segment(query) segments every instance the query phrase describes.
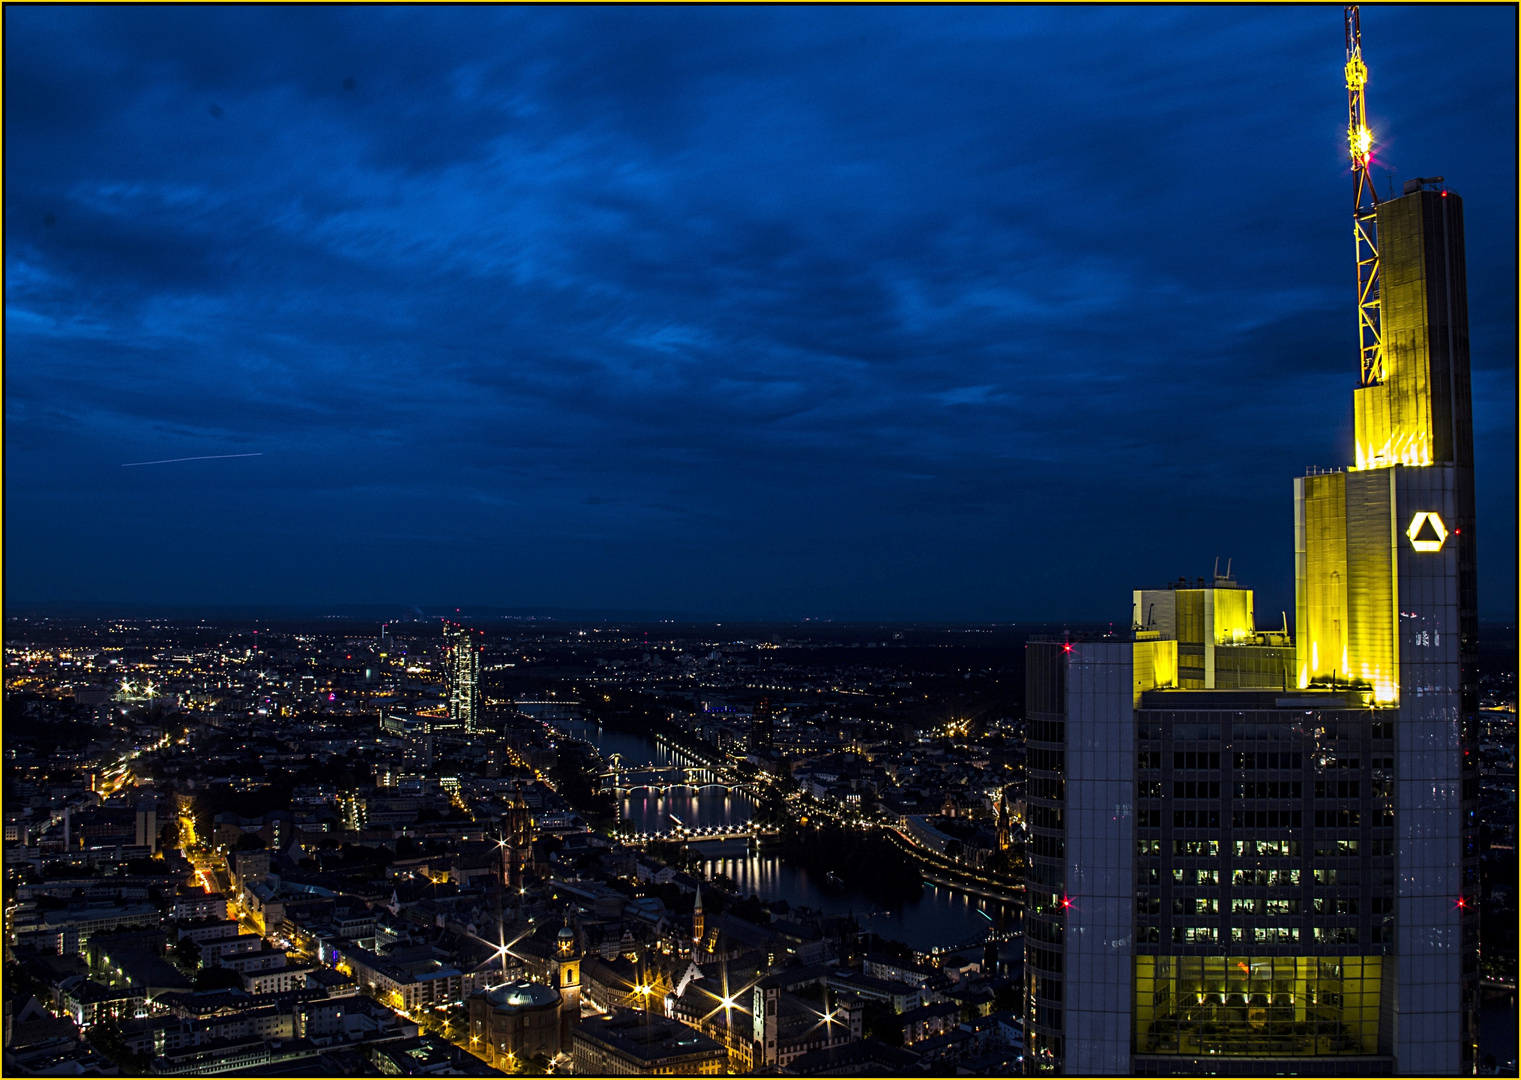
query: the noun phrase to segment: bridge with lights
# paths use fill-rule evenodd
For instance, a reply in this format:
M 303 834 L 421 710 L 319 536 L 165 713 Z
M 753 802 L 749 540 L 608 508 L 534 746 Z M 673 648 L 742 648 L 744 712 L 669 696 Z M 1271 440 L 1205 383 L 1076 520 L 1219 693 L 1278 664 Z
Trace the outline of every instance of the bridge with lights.
M 717 788 L 754 794 L 750 785 L 728 781 L 707 766 L 669 766 L 626 769 L 616 767 L 601 774 L 599 778 L 602 790 L 611 791 L 620 798 L 636 790 L 646 789 L 663 795 L 674 788 L 690 788 L 697 790 Z
M 619 838 L 626 843 L 633 844 L 655 841 L 699 842 L 738 839 L 753 840 L 762 837 L 780 835 L 780 830 L 777 826 L 753 821 L 715 825 L 689 825 L 673 814 L 668 814 L 669 826 L 666 830 L 656 831 L 620 833 Z

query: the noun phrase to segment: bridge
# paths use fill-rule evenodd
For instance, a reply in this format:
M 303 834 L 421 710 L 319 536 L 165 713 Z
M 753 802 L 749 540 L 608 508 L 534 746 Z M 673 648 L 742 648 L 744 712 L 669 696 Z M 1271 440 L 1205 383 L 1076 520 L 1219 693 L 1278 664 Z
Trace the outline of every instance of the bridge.
M 766 836 L 780 835 L 780 829 L 775 826 L 757 824 L 753 822 L 714 826 L 688 826 L 673 815 L 668 815 L 671 819 L 671 827 L 665 832 L 645 832 L 621 835 L 620 839 L 627 843 L 634 844 L 651 841 L 699 842 L 742 838 L 748 840 Z
M 933 954 L 952 953 L 981 948 L 988 944 L 1000 944 L 1019 939 L 1023 936 L 1022 922 L 1012 927 L 999 928 L 992 925 L 988 926 L 983 934 L 972 937 L 951 946 L 936 947 L 931 950 Z
M 730 791 L 753 792 L 749 786 L 724 780 L 712 769 L 705 766 L 670 766 L 633 769 L 613 768 L 599 775 L 602 790 L 610 790 L 620 797 L 641 788 L 664 794 L 673 788 L 682 787 L 701 789 L 717 787 Z

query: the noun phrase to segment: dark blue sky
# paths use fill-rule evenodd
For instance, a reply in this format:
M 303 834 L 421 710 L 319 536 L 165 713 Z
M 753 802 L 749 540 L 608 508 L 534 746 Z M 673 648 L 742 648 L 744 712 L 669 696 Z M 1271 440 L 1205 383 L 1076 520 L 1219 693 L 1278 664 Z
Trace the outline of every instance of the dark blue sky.
M 635 608 L 720 616 L 952 619 L 1128 618 L 1130 588 L 1207 572 L 1227 556 L 1273 622 L 1292 601 L 1292 476 L 1350 460 L 1350 394 L 1357 368 L 1340 8 L 146 8 L 8 7 L 5 11 L 5 583 L 8 602 L 371 603 Z M 1511 616 L 1515 589 L 1515 9 L 1369 6 L 1362 9 L 1373 121 L 1394 180 L 1440 173 L 1466 200 L 1484 615 Z M 223 454 L 262 455 L 126 468 L 128 462 Z

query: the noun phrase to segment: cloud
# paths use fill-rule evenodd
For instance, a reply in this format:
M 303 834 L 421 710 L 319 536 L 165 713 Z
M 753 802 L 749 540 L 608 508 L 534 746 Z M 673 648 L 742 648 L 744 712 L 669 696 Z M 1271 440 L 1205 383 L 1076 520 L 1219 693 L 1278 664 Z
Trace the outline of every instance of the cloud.
M 845 610 L 966 617 L 1108 611 L 1132 571 L 1075 574 L 1124 548 L 1122 525 L 1167 507 L 1221 505 L 1221 518 L 1190 520 L 1204 537 L 1283 516 L 1288 475 L 1345 456 L 1350 280 L 1337 18 L 1307 10 L 1038 9 L 23 8 L 8 14 L 7 95 L 7 565 L 18 597 L 125 596 L 124 588 L 270 592 L 262 573 L 293 597 L 337 585 L 320 567 L 360 558 L 339 599 L 359 601 L 458 589 L 472 602 Z M 1496 238 L 1513 229 L 1513 127 L 1491 102 L 1514 100 L 1513 13 L 1499 9 L 1391 9 L 1367 26 L 1379 101 L 1406 161 L 1453 161 L 1470 209 L 1469 264 L 1476 369 L 1514 355 L 1514 265 Z M 155 478 L 113 476 L 105 465 L 271 444 L 285 449 L 232 487 L 178 486 L 178 527 L 164 538 Z M 438 553 L 400 560 L 353 553 L 380 535 L 423 548 L 433 534 L 473 571 L 434 573 Z M 242 517 L 264 553 L 258 569 L 227 574 L 224 523 Z M 1250 525 L 1249 554 L 1282 591 L 1281 536 Z M 1502 455 L 1514 415 L 1481 399 L 1477 426 Z M 1022 530 L 1031 505 L 1064 524 L 1060 545 Z M 112 538 L 56 544 L 58 530 L 93 537 L 92 513 L 115 521 Z M 1513 522 L 1514 496 L 1496 494 L 1484 514 Z M 631 576 L 624 558 L 667 571 Z

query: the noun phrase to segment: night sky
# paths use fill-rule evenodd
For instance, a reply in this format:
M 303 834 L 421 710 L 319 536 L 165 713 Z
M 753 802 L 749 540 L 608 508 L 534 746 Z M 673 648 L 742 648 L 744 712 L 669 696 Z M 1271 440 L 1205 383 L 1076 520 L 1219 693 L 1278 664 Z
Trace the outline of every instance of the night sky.
M 1292 606 L 1292 476 L 1349 461 L 1356 349 L 1341 8 L 124 8 L 5 8 L 5 598 L 8 606 L 49 602 L 468 605 L 657 611 L 715 618 L 1128 619 L 1131 588 L 1209 573 L 1216 555 L 1258 592 L 1259 623 Z M 1478 474 L 1481 614 L 1514 618 L 1516 547 L 1515 8 L 1363 7 L 1372 118 L 1391 182 L 1438 173 L 1465 198 Z

